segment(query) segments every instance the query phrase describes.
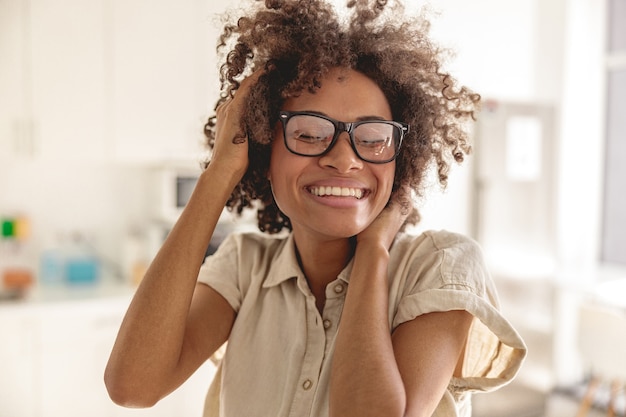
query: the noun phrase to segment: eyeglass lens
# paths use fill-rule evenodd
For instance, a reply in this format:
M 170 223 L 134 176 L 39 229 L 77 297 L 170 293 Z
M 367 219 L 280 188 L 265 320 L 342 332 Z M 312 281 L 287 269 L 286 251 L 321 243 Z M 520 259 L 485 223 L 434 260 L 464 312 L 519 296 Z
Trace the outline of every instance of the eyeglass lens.
M 336 133 L 334 124 L 327 119 L 313 115 L 294 115 L 288 119 L 285 128 L 286 142 L 288 149 L 295 153 L 307 156 L 318 156 L 325 152 L 331 144 Z M 388 122 L 372 121 L 366 121 L 357 123 L 351 133 L 353 143 L 359 157 L 364 160 L 377 162 L 390 160 L 394 158 L 401 133 L 400 128 Z

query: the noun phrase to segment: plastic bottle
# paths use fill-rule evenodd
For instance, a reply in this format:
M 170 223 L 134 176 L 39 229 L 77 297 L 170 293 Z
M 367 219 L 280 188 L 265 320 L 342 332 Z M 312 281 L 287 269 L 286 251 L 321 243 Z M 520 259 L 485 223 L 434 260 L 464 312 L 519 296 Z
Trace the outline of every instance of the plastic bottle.
M 81 235 L 76 233 L 71 236 L 70 241 L 64 251 L 64 269 L 66 282 L 71 285 L 94 284 L 98 282 L 100 265 L 97 256 L 88 244 L 85 238 Z

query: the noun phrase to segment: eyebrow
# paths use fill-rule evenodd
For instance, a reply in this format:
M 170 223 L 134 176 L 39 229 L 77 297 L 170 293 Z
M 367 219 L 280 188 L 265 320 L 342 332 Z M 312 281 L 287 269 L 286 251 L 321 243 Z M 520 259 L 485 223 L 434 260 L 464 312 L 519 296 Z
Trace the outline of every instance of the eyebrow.
M 385 118 L 380 116 L 372 115 L 368 115 L 366 116 L 361 116 L 356 119 L 356 121 L 387 121 L 389 120 Z M 303 111 L 311 113 L 320 115 L 331 119 L 336 120 L 323 112 L 314 110 L 301 110 Z

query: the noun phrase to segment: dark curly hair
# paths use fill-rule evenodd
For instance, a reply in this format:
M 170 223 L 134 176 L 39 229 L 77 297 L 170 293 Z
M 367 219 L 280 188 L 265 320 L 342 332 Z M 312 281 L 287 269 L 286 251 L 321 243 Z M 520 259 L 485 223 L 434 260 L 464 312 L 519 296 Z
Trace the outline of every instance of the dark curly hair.
M 267 0 L 255 2 L 257 7 L 236 22 L 225 26 L 217 47 L 218 52 L 228 50 L 220 70 L 221 92 L 217 106 L 233 95 L 243 78 L 258 69 L 263 68 L 264 72 L 250 92 L 248 105 L 243 120 L 249 139 L 249 168 L 227 202 L 227 207 L 240 215 L 245 208 L 257 207 L 259 230 L 275 234 L 284 228 L 291 229 L 290 221 L 276 206 L 267 177 L 275 125 L 284 100 L 306 91 L 315 92 L 330 69 L 337 67 L 352 68 L 374 80 L 385 94 L 392 111 L 393 119 L 410 124 L 410 132 L 406 135 L 397 161 L 393 191 L 411 189 L 418 195 L 422 195 L 425 175 L 432 163 L 436 164 L 440 184 L 445 188 L 451 161 L 461 162 L 470 151 L 466 122 L 471 121 L 478 110 L 480 96 L 465 87 L 458 87 L 455 80 L 441 69 L 442 50 L 432 44 L 428 37 L 429 23 L 425 17 L 404 18 L 402 5 L 384 0 L 348 0 L 349 19 L 343 23 L 330 4 L 322 0 Z M 213 148 L 216 135 L 216 118 L 214 114 L 205 125 L 208 147 Z M 408 222 L 417 223 L 419 217 L 409 194 L 398 196 L 406 209 L 413 210 Z

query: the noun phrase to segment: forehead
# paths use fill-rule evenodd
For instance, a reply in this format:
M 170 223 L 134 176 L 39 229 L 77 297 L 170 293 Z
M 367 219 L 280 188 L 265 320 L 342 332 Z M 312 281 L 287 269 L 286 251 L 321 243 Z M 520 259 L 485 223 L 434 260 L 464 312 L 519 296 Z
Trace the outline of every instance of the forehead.
M 296 111 L 311 111 L 320 112 L 336 119 L 348 122 L 358 120 L 365 117 L 374 117 L 388 119 L 392 118 L 390 106 L 382 90 L 373 80 L 361 73 L 350 69 L 333 69 L 328 75 L 321 80 L 321 86 L 314 94 L 304 90 L 299 96 L 287 99 L 283 105 L 283 110 Z

